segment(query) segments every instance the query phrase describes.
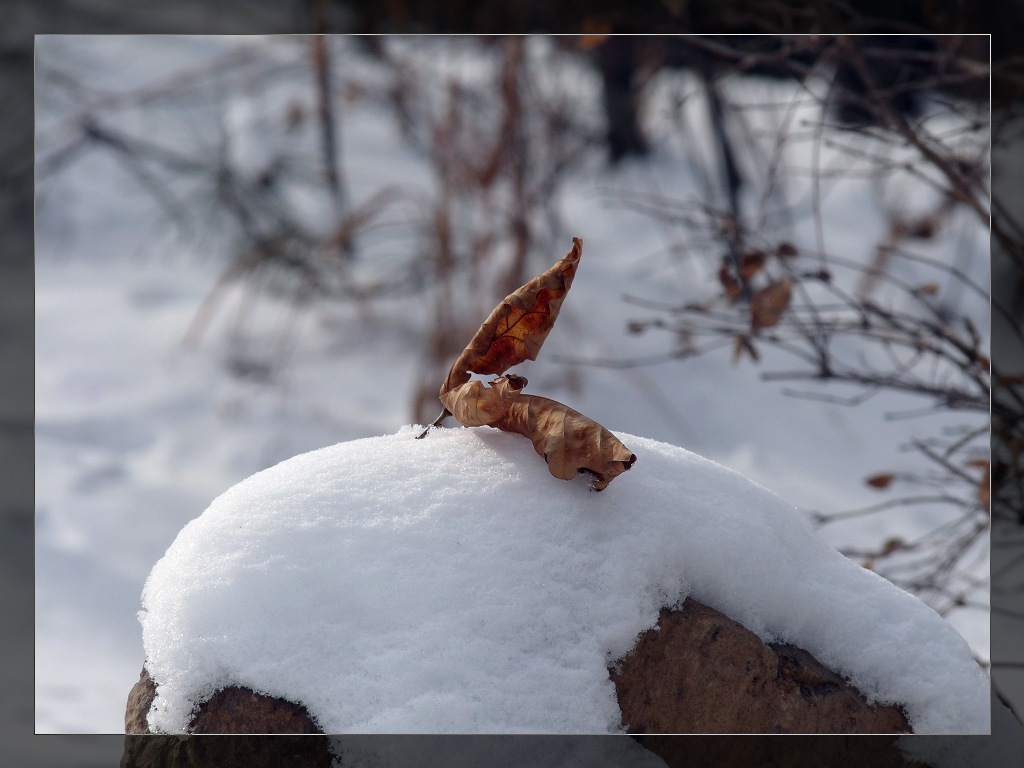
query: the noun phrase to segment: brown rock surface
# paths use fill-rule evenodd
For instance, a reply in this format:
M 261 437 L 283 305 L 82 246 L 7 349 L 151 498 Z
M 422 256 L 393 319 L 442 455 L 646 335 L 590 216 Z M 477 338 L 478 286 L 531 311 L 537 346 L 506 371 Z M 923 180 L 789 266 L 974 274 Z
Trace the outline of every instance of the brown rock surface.
M 203 734 L 316 734 L 322 732 L 304 707 L 281 698 L 272 697 L 256 693 L 245 687 L 232 686 L 220 690 L 200 706 L 189 727 L 190 733 Z
M 130 691 L 126 708 L 125 719 L 125 734 L 149 734 L 150 730 L 148 724 L 147 715 L 156 693 L 155 686 L 147 670 L 144 666 L 139 679 Z
M 810 653 L 790 645 L 766 645 L 753 633 L 714 609 L 688 598 L 679 610 L 662 609 L 657 627 L 642 634 L 633 650 L 609 671 L 616 688 L 623 724 L 630 733 L 749 733 L 882 734 L 911 732 L 909 725 L 899 706 L 871 706 L 862 694 L 820 663 Z
M 260 694 L 239 686 L 230 686 L 218 691 L 208 700 L 200 705 L 188 728 L 189 733 L 198 734 L 317 734 L 322 732 L 304 707 L 284 699 Z M 126 734 L 150 734 L 147 715 L 156 693 L 155 684 L 144 667 L 139 680 L 130 692 L 125 717 Z
M 190 737 L 151 735 L 146 717 L 156 693 L 156 686 L 145 668 L 129 695 L 125 718 L 126 734 L 120 768 L 252 768 L 256 766 L 330 768 L 335 758 L 328 738 L 323 735 L 304 707 L 282 699 L 255 693 L 248 689 L 234 686 L 223 689 L 200 706 L 189 727 Z M 199 734 L 276 734 L 219 736 Z

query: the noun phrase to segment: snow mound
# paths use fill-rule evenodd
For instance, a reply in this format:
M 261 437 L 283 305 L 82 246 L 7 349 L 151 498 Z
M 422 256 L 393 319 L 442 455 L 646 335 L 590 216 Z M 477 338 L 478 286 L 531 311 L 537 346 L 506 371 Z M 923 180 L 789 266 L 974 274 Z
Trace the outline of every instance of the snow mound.
M 791 505 L 732 471 L 673 445 L 620 433 L 639 461 L 602 493 L 592 492 L 584 475 L 568 483 L 552 478 L 527 439 L 488 428 L 436 430 L 417 441 L 418 427 L 403 427 L 397 434 L 346 442 L 294 457 L 238 483 L 185 526 L 146 580 L 140 615 L 148 668 L 159 689 L 148 719 L 153 730 L 183 732 L 195 705 L 221 687 L 235 684 L 304 704 L 327 733 L 620 732 L 620 715 L 606 666 L 629 651 L 639 633 L 656 625 L 659 610 L 690 595 L 738 621 L 764 639 L 800 645 L 880 703 L 903 703 L 917 733 L 988 733 L 989 685 L 964 640 L 931 608 L 826 546 Z

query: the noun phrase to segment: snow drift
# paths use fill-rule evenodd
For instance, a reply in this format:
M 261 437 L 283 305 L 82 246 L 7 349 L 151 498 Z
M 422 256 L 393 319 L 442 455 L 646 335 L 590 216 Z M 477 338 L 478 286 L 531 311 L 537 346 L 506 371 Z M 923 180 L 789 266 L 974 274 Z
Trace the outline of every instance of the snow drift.
M 603 493 L 590 492 L 585 476 L 566 483 L 552 478 L 526 439 L 485 427 L 434 431 L 417 441 L 420 428 L 406 427 L 393 435 L 346 442 L 291 458 L 234 486 L 184 527 L 146 581 L 140 615 L 148 669 L 159 689 L 148 719 L 154 731 L 184 732 L 194 707 L 220 687 L 236 684 L 303 704 L 326 732 L 600 733 L 621 731 L 619 710 L 606 667 L 629 651 L 639 633 L 656 625 L 659 610 L 690 595 L 743 624 L 763 639 L 800 645 L 880 704 L 902 703 L 916 733 L 988 733 L 989 685 L 964 640 L 934 610 L 826 546 L 791 505 L 734 472 L 673 445 L 621 434 L 638 458 L 636 467 Z

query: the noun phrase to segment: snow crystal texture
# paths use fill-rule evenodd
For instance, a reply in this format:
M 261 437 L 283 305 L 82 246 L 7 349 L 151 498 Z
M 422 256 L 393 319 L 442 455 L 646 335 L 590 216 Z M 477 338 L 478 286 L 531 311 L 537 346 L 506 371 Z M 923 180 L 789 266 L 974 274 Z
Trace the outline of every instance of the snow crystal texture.
M 304 704 L 327 733 L 609 733 L 623 730 L 607 666 L 630 650 L 639 633 L 656 625 L 659 609 L 692 596 L 733 618 L 763 638 L 800 645 L 880 703 L 902 702 L 917 733 L 988 733 L 989 685 L 964 640 L 934 610 L 825 545 L 792 506 L 744 477 L 676 446 L 620 433 L 639 461 L 602 493 L 593 493 L 583 475 L 570 483 L 552 478 L 527 439 L 488 428 L 434 430 L 422 441 L 415 426 L 392 435 L 346 442 L 291 458 L 232 487 L 182 530 L 146 581 L 140 615 L 148 668 L 159 689 L 148 719 L 154 731 L 183 732 L 196 705 L 222 686 L 239 685 Z

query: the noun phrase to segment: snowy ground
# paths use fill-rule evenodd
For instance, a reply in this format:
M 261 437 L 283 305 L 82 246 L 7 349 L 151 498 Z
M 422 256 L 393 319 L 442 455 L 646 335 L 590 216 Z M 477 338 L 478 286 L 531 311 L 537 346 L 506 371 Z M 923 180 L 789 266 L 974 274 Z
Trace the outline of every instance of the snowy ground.
M 395 433 L 410 417 L 426 301 L 381 302 L 369 308 L 314 304 L 300 311 L 285 365 L 261 382 L 230 375 L 225 361 L 239 353 L 226 330 L 233 310 L 223 310 L 198 347 L 183 347 L 185 332 L 224 264 L 202 246 L 168 237 L 149 199 L 110 157 L 96 154 L 73 165 L 45 190 L 37 221 L 36 603 L 36 724 L 38 732 L 121 732 L 125 698 L 144 661 L 137 613 L 144 579 L 182 527 L 225 490 L 253 473 L 296 454 L 350 439 Z M 907 467 L 912 460 L 901 448 L 920 422 L 884 419 L 884 414 L 911 405 L 897 397 L 879 397 L 856 409 L 791 398 L 759 380 L 760 368 L 732 364 L 726 354 L 643 368 L 580 368 L 575 388 L 567 386 L 560 358 L 581 354 L 610 357 L 661 350 L 664 341 L 626 335 L 625 320 L 644 314 L 620 301 L 622 294 L 661 298 L 700 276 L 664 257 L 662 233 L 644 217 L 608 203 L 607 189 L 659 189 L 682 196 L 693 189 L 681 177 L 684 164 L 669 145 L 648 160 L 579 172 L 560 199 L 565 247 L 534 257 L 542 269 L 566 252 L 574 234 L 585 238 L 583 263 L 556 327 L 529 373 L 530 391 L 564 401 L 610 428 L 675 444 L 731 467 L 803 509 L 834 510 L 866 506 L 880 499 L 862 480 L 877 471 Z M 220 53 L 226 41 L 167 38 L 84 40 L 47 38 L 37 49 L 95 84 L 117 91 L 141 85 Z M 371 110 L 345 119 L 343 157 L 355 191 L 401 175 L 419 184 L 427 175 L 382 116 Z M 828 198 L 829 237 L 870 250 L 887 226 L 868 185 L 832 188 Z M 917 510 L 825 534 L 876 544 L 890 534 L 920 531 L 933 511 Z M 979 658 L 988 657 L 988 616 L 980 611 L 961 611 L 951 619 Z M 40 134 L 64 113 L 60 105 L 41 99 Z M 254 322 L 269 326 L 286 311 L 267 298 Z M 790 238 L 801 244 L 814 240 L 805 227 L 795 226 Z M 987 283 L 987 265 L 968 263 L 974 279 Z M 227 114 L 244 123 L 247 113 L 236 104 Z M 967 237 L 969 247 L 986 241 L 982 231 Z

